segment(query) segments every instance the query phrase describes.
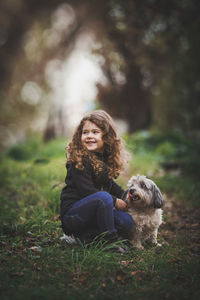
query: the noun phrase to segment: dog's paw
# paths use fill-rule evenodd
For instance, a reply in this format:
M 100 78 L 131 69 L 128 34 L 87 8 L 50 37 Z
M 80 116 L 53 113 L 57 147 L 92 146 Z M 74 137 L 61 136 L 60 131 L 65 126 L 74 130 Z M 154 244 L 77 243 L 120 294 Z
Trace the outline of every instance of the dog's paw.
M 135 247 L 140 250 L 144 250 L 144 246 L 140 244 L 134 244 L 134 248 Z

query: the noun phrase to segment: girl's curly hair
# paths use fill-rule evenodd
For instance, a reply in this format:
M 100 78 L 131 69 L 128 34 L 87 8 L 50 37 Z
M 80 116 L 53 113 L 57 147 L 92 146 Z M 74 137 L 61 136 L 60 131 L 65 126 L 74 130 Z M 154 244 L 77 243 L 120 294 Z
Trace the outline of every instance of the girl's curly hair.
M 66 148 L 68 161 L 75 163 L 76 168 L 83 170 L 84 168 L 83 161 L 83 157 L 88 158 L 93 168 L 96 175 L 98 175 L 106 166 L 109 178 L 117 178 L 121 171 L 125 161 L 125 153 L 123 144 L 121 139 L 117 135 L 115 127 L 112 118 L 105 111 L 101 110 L 97 110 L 84 116 L 76 129 L 71 141 Z M 103 132 L 104 150 L 103 154 L 106 159 L 105 163 L 100 160 L 92 151 L 89 151 L 82 145 L 81 140 L 82 131 L 85 121 L 89 121 L 93 123 L 100 128 Z

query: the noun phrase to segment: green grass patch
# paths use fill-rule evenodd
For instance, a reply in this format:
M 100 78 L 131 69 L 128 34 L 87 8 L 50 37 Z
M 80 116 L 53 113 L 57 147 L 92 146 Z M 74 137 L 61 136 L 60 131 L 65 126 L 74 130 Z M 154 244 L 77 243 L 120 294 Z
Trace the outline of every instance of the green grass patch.
M 198 280 L 199 268 L 196 255 L 187 246 L 186 239 L 172 232 L 168 239 L 168 245 L 165 241 L 166 228 L 161 226 L 158 237 L 163 246 L 158 248 L 147 246 L 144 251 L 134 249 L 130 253 L 123 255 L 112 252 L 105 244 L 94 243 L 89 247 L 82 245 L 69 246 L 61 241 L 62 232 L 59 219 L 60 192 L 64 184 L 65 172 L 65 140 L 59 140 L 44 144 L 40 139 L 25 142 L 10 149 L 1 157 L 0 180 L 0 215 L 1 219 L 0 226 L 0 254 L 1 300 L 11 299 L 16 300 L 24 298 L 31 299 L 143 299 L 197 299 L 199 292 L 199 284 Z M 138 173 L 147 175 L 155 180 L 161 190 L 168 198 L 172 197 L 178 203 L 191 207 L 198 207 L 199 195 L 199 184 L 197 178 L 191 175 L 191 170 L 185 167 L 180 170 L 164 170 L 162 163 L 167 160 L 173 161 L 177 156 L 176 149 L 173 145 L 177 143 L 176 139 L 165 139 L 161 136 L 155 138 L 152 133 L 143 132 L 133 136 L 126 136 L 126 142 L 133 158 L 130 163 L 131 174 L 136 175 Z M 122 176 L 119 180 L 122 185 L 126 187 L 126 179 Z M 171 223 L 170 214 L 163 219 L 167 222 Z M 184 157 L 190 157 L 189 152 L 183 149 Z M 180 137 L 179 151 L 183 145 L 183 141 Z

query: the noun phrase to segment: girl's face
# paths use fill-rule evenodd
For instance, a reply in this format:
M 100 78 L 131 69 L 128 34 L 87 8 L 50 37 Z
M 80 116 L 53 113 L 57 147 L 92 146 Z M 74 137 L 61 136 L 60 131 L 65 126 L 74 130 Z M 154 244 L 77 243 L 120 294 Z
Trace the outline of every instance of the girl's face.
M 81 138 L 81 142 L 84 147 L 89 151 L 103 152 L 104 143 L 103 138 L 103 131 L 97 126 L 93 123 L 87 120 L 84 124 L 83 126 Z

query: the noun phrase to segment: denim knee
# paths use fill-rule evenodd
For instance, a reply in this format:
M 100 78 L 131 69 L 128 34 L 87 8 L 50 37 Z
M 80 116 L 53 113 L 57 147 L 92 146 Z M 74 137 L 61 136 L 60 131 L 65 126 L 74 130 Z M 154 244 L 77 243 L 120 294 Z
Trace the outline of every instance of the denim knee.
M 112 205 L 113 207 L 113 199 L 112 197 L 108 192 L 104 191 L 100 191 L 96 193 L 96 195 L 100 204 L 102 204 L 104 206 L 110 206 Z

